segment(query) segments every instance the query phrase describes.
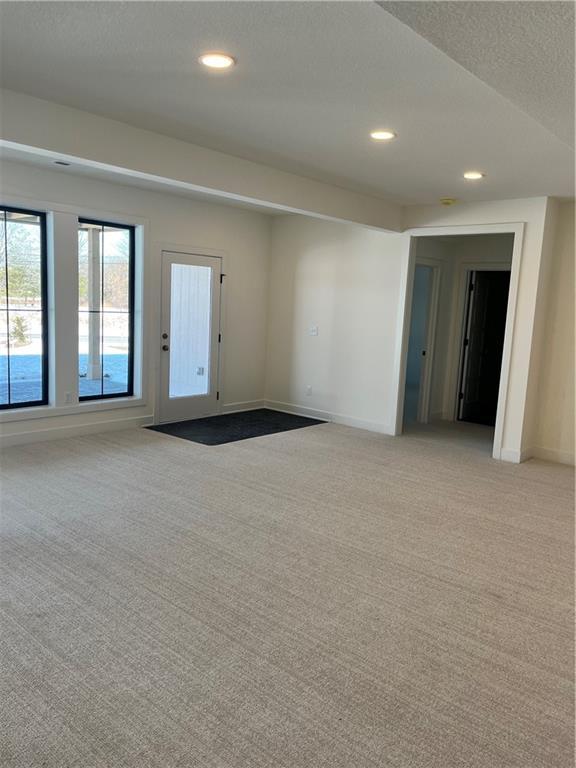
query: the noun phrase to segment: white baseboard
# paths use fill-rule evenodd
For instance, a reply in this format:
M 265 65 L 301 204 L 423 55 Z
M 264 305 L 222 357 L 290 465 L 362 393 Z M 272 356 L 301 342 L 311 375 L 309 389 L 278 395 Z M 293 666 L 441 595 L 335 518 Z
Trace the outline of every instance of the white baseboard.
M 228 403 L 222 405 L 221 412 L 226 414 L 238 412 L 254 410 L 266 407 L 266 402 L 263 400 L 255 400 L 253 401 L 248 401 Z
M 494 456 L 494 458 L 509 462 L 518 464 L 528 460 L 533 457 L 532 449 L 525 449 L 521 450 L 501 448 L 500 452 L 500 456 Z
M 531 453 L 533 457 L 544 460 L 568 465 L 573 466 L 575 465 L 575 457 L 573 453 L 565 451 L 537 446 L 532 449 Z
M 574 466 L 575 462 L 574 454 L 564 451 L 537 446 L 532 448 L 524 449 L 521 451 L 510 449 L 501 449 L 500 460 L 516 463 L 520 463 L 528 460 L 532 458 L 536 458 L 552 462 Z
M 376 432 L 388 435 L 393 435 L 394 431 L 393 427 L 381 423 L 364 420 L 342 414 L 335 413 L 323 410 L 311 408 L 297 404 L 266 400 L 265 407 L 280 411 L 317 419 Z
M 278 411 L 312 418 L 328 422 L 333 420 L 329 412 L 289 403 L 285 403 L 280 401 L 265 400 L 265 407 L 271 409 Z
M 493 458 L 503 461 L 519 464 L 522 460 L 521 456 L 521 452 L 515 449 L 507 449 L 501 448 L 499 456 L 493 454 Z
M 37 429 L 0 435 L 0 447 L 4 448 L 31 443 L 79 436 L 103 432 L 123 430 L 151 425 L 153 421 L 152 415 L 146 416 L 131 417 L 87 423 Z

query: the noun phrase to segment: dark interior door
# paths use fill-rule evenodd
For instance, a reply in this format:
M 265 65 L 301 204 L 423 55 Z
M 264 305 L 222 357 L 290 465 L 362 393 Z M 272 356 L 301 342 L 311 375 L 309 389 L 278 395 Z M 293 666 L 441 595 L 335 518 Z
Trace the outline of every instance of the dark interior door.
M 510 277 L 510 271 L 474 271 L 470 274 L 459 394 L 458 420 L 490 425 L 495 425 L 504 337 Z

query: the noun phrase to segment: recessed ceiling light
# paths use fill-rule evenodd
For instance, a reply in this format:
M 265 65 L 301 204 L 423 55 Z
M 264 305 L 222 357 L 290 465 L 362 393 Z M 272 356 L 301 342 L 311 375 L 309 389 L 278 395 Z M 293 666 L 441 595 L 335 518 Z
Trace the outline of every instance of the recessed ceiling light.
M 485 177 L 487 175 L 483 172 L 474 170 L 464 172 L 463 177 L 468 180 L 479 180 Z
M 199 58 L 199 62 L 208 68 L 219 70 L 225 70 L 234 66 L 236 62 L 234 58 L 228 54 L 220 52 L 208 52 L 203 54 Z
M 396 138 L 396 133 L 388 129 L 378 129 L 374 130 L 370 133 L 370 137 L 375 141 L 389 141 Z
M 54 160 L 54 164 L 67 167 L 71 165 L 69 162 L 60 160 L 56 160 L 55 162 Z

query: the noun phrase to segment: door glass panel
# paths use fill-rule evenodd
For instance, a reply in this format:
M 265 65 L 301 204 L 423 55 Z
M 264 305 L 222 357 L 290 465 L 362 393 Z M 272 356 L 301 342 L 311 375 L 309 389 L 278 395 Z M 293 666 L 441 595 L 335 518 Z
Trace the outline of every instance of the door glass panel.
M 170 340 L 169 397 L 174 398 L 208 394 L 210 390 L 210 349 L 211 327 L 211 267 L 182 264 L 171 264 Z

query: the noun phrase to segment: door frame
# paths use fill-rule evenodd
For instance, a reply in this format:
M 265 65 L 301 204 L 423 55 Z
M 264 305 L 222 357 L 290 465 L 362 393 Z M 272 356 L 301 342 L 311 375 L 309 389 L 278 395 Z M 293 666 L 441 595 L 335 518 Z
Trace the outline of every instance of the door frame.
M 451 414 L 452 420 L 458 421 L 459 402 L 458 397 L 459 393 L 460 373 L 462 368 L 464 351 L 463 344 L 466 332 L 466 315 L 468 295 L 468 288 L 471 272 L 488 271 L 501 271 L 510 272 L 512 280 L 512 264 L 508 262 L 477 262 L 469 261 L 461 264 L 457 287 L 458 297 L 455 312 L 456 331 L 451 333 L 448 356 L 449 368 L 446 385 L 447 389 L 445 393 L 447 400 L 445 400 L 446 412 Z
M 434 360 L 440 289 L 443 267 L 442 262 L 431 258 L 421 257 L 416 257 L 415 266 L 425 266 L 431 268 L 432 272 L 428 311 L 426 322 L 426 354 L 422 368 L 419 391 L 417 418 L 418 423 L 428 423 L 430 418 L 430 404 L 433 364 Z M 410 315 L 412 310 L 412 301 L 410 307 Z
M 496 421 L 492 454 L 493 458 L 520 461 L 521 453 L 521 435 L 516 435 L 518 445 L 503 451 L 503 437 L 508 403 L 512 350 L 514 337 L 525 226 L 523 222 L 513 222 L 498 224 L 451 225 L 431 227 L 413 228 L 406 231 L 407 240 L 404 272 L 402 276 L 401 297 L 399 307 L 399 334 L 395 365 L 395 395 L 396 410 L 393 434 L 400 435 L 402 431 L 406 368 L 409 336 L 413 278 L 416 260 L 416 243 L 418 237 L 432 237 L 452 235 L 514 234 L 509 292 Z
M 216 404 L 216 409 L 212 415 L 219 415 L 223 409 L 223 390 L 222 386 L 224 367 L 223 347 L 226 342 L 226 330 L 225 325 L 226 313 L 225 309 L 226 305 L 226 277 L 228 255 L 227 251 L 201 246 L 193 246 L 163 242 L 159 242 L 154 250 L 157 254 L 156 276 L 157 284 L 160 288 L 157 292 L 155 328 L 155 338 L 153 358 L 155 368 L 154 383 L 155 383 L 153 425 L 159 425 L 162 378 L 161 359 L 162 311 L 162 270 L 163 252 L 178 253 L 183 255 L 194 256 L 216 257 L 221 259 L 221 272 L 224 276 L 220 285 L 220 328 L 221 340 L 218 346 L 217 387 L 220 397 Z

